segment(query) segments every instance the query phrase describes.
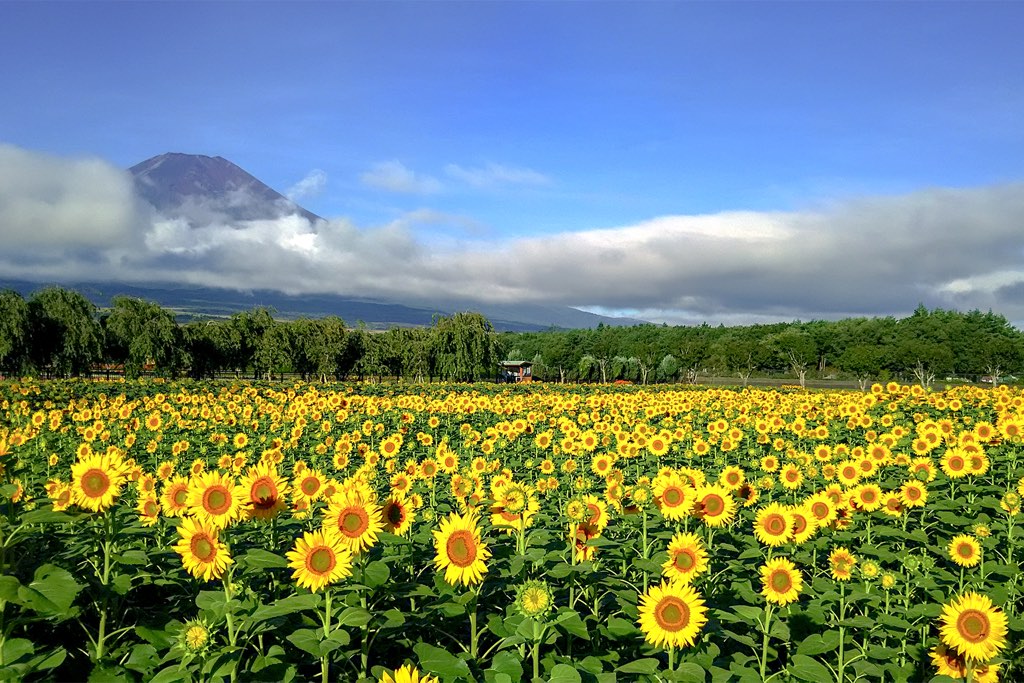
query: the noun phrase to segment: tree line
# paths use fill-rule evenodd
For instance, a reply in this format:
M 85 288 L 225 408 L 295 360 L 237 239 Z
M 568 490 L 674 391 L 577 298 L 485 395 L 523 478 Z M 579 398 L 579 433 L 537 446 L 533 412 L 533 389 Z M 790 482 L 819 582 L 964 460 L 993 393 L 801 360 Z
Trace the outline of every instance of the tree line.
M 705 376 L 731 376 L 745 385 L 753 375 L 788 377 L 803 385 L 808 378 L 851 378 L 865 388 L 868 382 L 891 379 L 917 382 L 928 388 L 938 378 L 953 377 L 994 382 L 1024 372 L 1024 335 L 999 314 L 974 310 L 966 313 L 919 306 L 909 318 L 880 317 L 738 326 L 599 326 L 595 329 L 497 333 L 485 316 L 471 311 L 436 317 L 431 328 L 393 328 L 378 333 L 358 324 L 354 329 L 337 316 L 279 321 L 270 309 L 259 307 L 230 316 L 179 322 L 172 311 L 135 297 L 115 297 L 109 309 L 100 310 L 77 291 L 48 286 L 26 299 L 13 290 L 0 291 L 0 373 L 60 377 L 112 372 L 135 378 L 145 373 L 171 377 L 210 378 L 225 374 L 268 379 L 290 372 L 308 379 L 385 379 L 472 381 L 495 378 L 499 359 L 532 361 L 534 378 L 555 382 L 610 381 L 695 383 Z
M 109 309 L 100 310 L 79 292 L 50 286 L 31 295 L 27 300 L 13 290 L 0 291 L 0 374 L 60 377 L 118 373 L 132 379 L 145 373 L 169 377 L 211 378 L 228 373 L 241 377 L 271 379 L 284 373 L 298 374 L 307 379 L 382 379 L 386 377 L 406 377 L 419 380 L 477 381 L 494 377 L 499 355 L 497 333 L 482 314 L 465 312 L 436 317 L 431 328 L 396 328 L 376 333 L 361 326 L 350 329 L 340 317 L 304 318 L 286 322 L 274 319 L 271 309 L 259 307 L 224 318 L 212 318 L 179 323 L 174 313 L 154 303 L 131 297 L 114 297 Z
M 1003 378 L 1024 372 L 1024 335 L 1001 315 L 976 310 L 965 313 L 938 309 L 930 310 L 921 305 L 908 318 L 878 317 L 737 326 L 666 326 L 644 325 L 623 328 L 600 326 L 596 329 L 504 335 L 503 342 L 515 356 L 533 360 L 535 376 L 554 381 L 696 382 L 703 376 L 731 376 L 744 386 L 753 375 L 791 378 L 803 386 L 808 378 L 857 380 L 863 390 L 872 381 L 896 379 L 929 387 L 938 379 L 952 378 L 997 383 Z

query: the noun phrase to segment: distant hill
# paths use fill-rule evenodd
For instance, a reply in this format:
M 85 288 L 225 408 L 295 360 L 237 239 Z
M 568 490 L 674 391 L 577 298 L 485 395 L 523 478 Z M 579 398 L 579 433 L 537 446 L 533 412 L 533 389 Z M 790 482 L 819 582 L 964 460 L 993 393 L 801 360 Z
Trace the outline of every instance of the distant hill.
M 152 301 L 174 312 L 181 322 L 210 317 L 224 317 L 259 306 L 272 307 L 277 318 L 289 320 L 301 317 L 339 316 L 351 327 L 361 322 L 371 329 L 386 329 L 393 326 L 406 327 L 426 327 L 431 325 L 435 314 L 450 315 L 459 311 L 474 311 L 484 314 L 498 331 L 538 331 L 551 328 L 564 329 L 592 328 L 600 324 L 619 326 L 642 324 L 646 321 L 596 315 L 568 307 L 535 305 L 511 306 L 491 306 L 468 303 L 429 308 L 412 306 L 391 302 L 356 299 L 327 294 L 290 295 L 270 290 L 239 291 L 228 289 L 165 285 L 134 285 L 112 282 L 100 283 L 36 282 L 0 279 L 0 289 L 12 289 L 27 298 L 34 292 L 48 285 L 57 285 L 78 291 L 100 308 L 108 308 L 114 296 L 125 295 Z

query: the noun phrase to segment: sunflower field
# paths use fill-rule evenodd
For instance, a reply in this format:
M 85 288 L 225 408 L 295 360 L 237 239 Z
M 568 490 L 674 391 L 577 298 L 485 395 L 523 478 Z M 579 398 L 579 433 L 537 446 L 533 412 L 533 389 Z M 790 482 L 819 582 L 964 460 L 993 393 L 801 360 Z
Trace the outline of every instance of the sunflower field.
M 1007 387 L 930 392 L 893 383 L 861 392 L 615 386 L 205 383 L 204 382 L 0 382 L 0 680 L 177 681 L 601 682 L 620 681 L 749 682 L 1024 681 L 1024 580 L 1020 571 L 1024 485 L 1024 392 Z

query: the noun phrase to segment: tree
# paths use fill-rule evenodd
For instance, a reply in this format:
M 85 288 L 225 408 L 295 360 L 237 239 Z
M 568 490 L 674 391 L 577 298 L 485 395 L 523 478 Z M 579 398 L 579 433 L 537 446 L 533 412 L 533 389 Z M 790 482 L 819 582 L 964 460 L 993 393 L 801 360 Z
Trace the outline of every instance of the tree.
M 432 331 L 434 356 L 437 369 L 442 377 L 449 380 L 475 381 L 479 378 L 492 375 L 498 359 L 497 340 L 493 327 L 487 318 L 478 313 L 460 312 L 450 317 L 438 316 L 435 320 Z
M 665 381 L 673 381 L 679 371 L 679 361 L 671 354 L 666 354 L 659 363 L 657 369 L 657 375 L 660 380 Z
M 0 291 L 0 372 L 11 374 L 19 374 L 26 370 L 29 362 L 29 306 L 20 294 L 12 290 Z
M 301 318 L 290 323 L 289 328 L 291 339 L 292 362 L 294 370 L 302 374 L 303 378 L 314 376 L 325 383 L 329 377 L 337 373 L 339 358 L 345 350 L 345 325 L 343 320 L 336 316 L 328 316 L 320 319 Z
M 817 347 L 813 338 L 808 334 L 797 329 L 791 328 L 768 338 L 775 350 L 782 360 L 797 377 L 801 387 L 806 388 L 806 376 L 809 366 L 817 361 Z
M 835 361 L 840 369 L 853 375 L 857 381 L 862 391 L 866 391 L 868 383 L 872 377 L 877 377 L 884 365 L 885 357 L 883 349 L 877 346 L 861 344 L 847 348 Z
M 102 330 L 96 316 L 96 307 L 81 294 L 58 287 L 49 287 L 34 294 L 28 302 L 32 362 L 39 368 L 50 368 L 57 376 L 80 375 L 89 372 L 92 365 L 99 362 L 102 357 L 103 341 Z
M 185 350 L 181 331 L 172 314 L 155 303 L 136 298 L 119 296 L 114 298 L 112 310 L 103 319 L 109 359 L 124 363 L 125 376 L 129 378 L 139 377 L 147 363 L 152 362 L 157 370 L 175 377 L 183 363 Z

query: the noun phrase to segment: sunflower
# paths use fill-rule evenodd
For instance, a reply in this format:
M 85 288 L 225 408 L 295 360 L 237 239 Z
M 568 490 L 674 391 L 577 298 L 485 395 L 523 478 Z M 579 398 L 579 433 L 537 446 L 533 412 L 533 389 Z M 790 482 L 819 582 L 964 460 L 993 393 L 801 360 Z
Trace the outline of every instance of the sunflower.
M 762 587 L 762 593 L 768 602 L 782 606 L 796 601 L 803 586 L 802 574 L 788 558 L 779 557 L 771 560 L 765 565 L 760 568 Z
M 176 517 L 184 515 L 188 508 L 189 483 L 187 478 L 183 476 L 174 476 L 164 484 L 161 495 L 161 505 L 166 516 L 171 517 Z
M 302 500 L 309 504 L 323 497 L 326 480 L 322 472 L 314 469 L 304 469 L 301 473 L 297 473 L 293 482 L 293 497 L 297 500 Z
M 736 513 L 736 502 L 728 488 L 715 484 L 709 484 L 696 489 L 693 515 L 702 520 L 707 527 L 722 527 L 732 522 Z
M 744 470 L 736 466 L 727 466 L 721 473 L 718 479 L 718 483 L 732 491 L 738 489 L 745 482 L 745 474 Z
M 834 579 L 842 581 L 848 581 L 852 576 L 852 569 L 857 564 L 857 559 L 846 547 L 840 547 L 835 549 L 830 553 L 829 560 L 831 573 Z
M 881 489 L 877 484 L 871 483 L 867 483 L 856 487 L 851 497 L 861 509 L 867 512 L 875 511 L 881 507 L 882 499 L 882 493 Z
M 985 662 L 997 655 L 1006 646 L 1007 626 L 1007 618 L 1004 612 L 993 604 L 987 596 L 974 592 L 968 592 L 944 607 L 940 619 L 940 635 L 944 643 L 967 659 L 976 662 Z
M 524 616 L 538 620 L 542 620 L 553 610 L 554 595 L 547 583 L 541 580 L 529 580 L 517 587 L 514 606 L 517 611 Z
M 773 547 L 779 546 L 792 539 L 793 529 L 793 521 L 792 516 L 786 508 L 778 503 L 770 503 L 757 511 L 754 526 L 754 535 L 760 543 Z
M 403 535 L 410 529 L 415 517 L 415 507 L 411 500 L 402 495 L 394 494 L 382 505 L 381 516 L 384 531 L 397 535 Z
M 153 526 L 159 521 L 160 515 L 160 505 L 155 496 L 151 495 L 144 495 L 139 498 L 136 508 L 141 522 L 143 526 Z
M 231 475 L 214 472 L 208 472 L 194 478 L 190 483 L 188 499 L 189 514 L 202 521 L 209 526 L 220 529 L 225 528 L 243 515 L 243 504 L 247 505 L 246 494 L 236 483 Z
M 668 548 L 668 558 L 662 566 L 662 574 L 666 579 L 678 581 L 684 583 L 690 583 L 699 575 L 707 571 L 709 566 L 707 553 L 699 536 L 687 533 L 677 533 L 670 542 Z
M 689 514 L 695 501 L 695 492 L 693 488 L 683 481 L 677 473 L 671 473 L 664 476 L 659 475 L 653 482 L 653 489 L 659 508 L 666 519 L 673 521 L 680 521 Z
M 941 458 L 941 470 L 951 479 L 958 479 L 966 477 L 970 472 L 968 464 L 968 455 L 960 448 L 948 448 Z
M 342 545 L 354 556 L 375 545 L 382 530 L 381 507 L 353 489 L 349 489 L 336 495 L 329 504 L 324 516 L 324 527 L 336 532 Z
M 180 539 L 174 546 L 175 551 L 182 557 L 184 568 L 194 576 L 208 581 L 221 577 L 232 560 L 225 545 L 219 542 L 216 528 L 206 526 L 202 521 L 185 517 L 177 529 Z
M 451 513 L 447 519 L 441 521 L 439 529 L 433 531 L 436 555 L 434 563 L 437 569 L 445 569 L 444 579 L 450 584 L 460 583 L 467 585 L 481 582 L 487 570 L 486 561 L 490 556 L 488 548 L 482 541 L 476 515 L 472 512 L 465 515 Z
M 245 519 L 271 520 L 285 510 L 287 506 L 285 498 L 289 491 L 289 487 L 284 478 L 279 476 L 275 466 L 267 463 L 262 463 L 250 468 L 239 482 L 239 486 L 247 495 L 248 505 L 245 509 Z
M 438 679 L 432 676 L 426 674 L 422 674 L 415 668 L 410 665 L 405 665 L 391 673 L 384 672 L 378 680 L 378 683 L 437 683 Z
M 903 503 L 907 508 L 921 507 L 926 503 L 928 496 L 927 488 L 923 482 L 915 480 L 904 482 L 900 489 L 900 496 Z
M 178 636 L 178 644 L 181 649 L 191 654 L 197 654 L 203 652 L 211 642 L 211 632 L 210 628 L 205 621 L 196 619 L 188 621 L 184 623 Z
M 595 528 L 599 534 L 606 528 L 609 521 L 609 516 L 607 510 L 607 504 L 596 496 L 588 494 L 583 497 L 582 501 L 587 510 L 585 517 L 585 523 Z
M 663 582 L 657 586 L 651 586 L 640 598 L 638 623 L 648 642 L 654 645 L 669 648 L 685 647 L 693 644 L 701 629 L 707 621 L 707 609 L 702 598 L 691 586 L 678 582 Z
M 792 506 L 788 508 L 790 514 L 793 522 L 793 534 L 792 541 L 798 545 L 802 544 L 812 538 L 819 529 L 819 523 L 816 517 L 812 513 L 810 509 L 810 505 L 805 503 L 804 505 L 796 506 Z
M 782 468 L 779 475 L 779 480 L 784 489 L 791 490 L 795 490 L 799 487 L 803 480 L 803 474 L 799 466 L 793 463 L 787 463 Z
M 305 532 L 302 538 L 296 540 L 294 548 L 287 553 L 290 568 L 294 569 L 292 576 L 300 587 L 304 587 L 315 592 L 346 577 L 351 575 L 352 558 L 338 534 L 331 531 L 318 530 L 313 532 Z
M 74 501 L 80 507 L 99 512 L 106 510 L 113 505 L 126 479 L 124 464 L 118 456 L 95 453 L 79 460 L 72 467 L 72 486 Z
M 979 564 L 981 560 L 981 547 L 977 539 L 972 536 L 964 534 L 961 534 L 954 537 L 947 546 L 947 551 L 952 561 L 963 567 L 973 567 Z

